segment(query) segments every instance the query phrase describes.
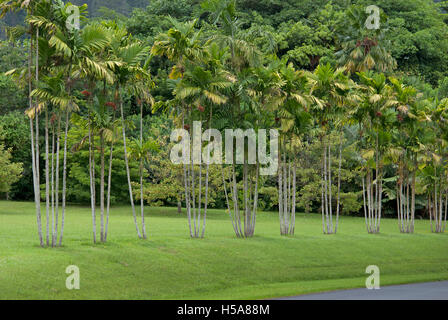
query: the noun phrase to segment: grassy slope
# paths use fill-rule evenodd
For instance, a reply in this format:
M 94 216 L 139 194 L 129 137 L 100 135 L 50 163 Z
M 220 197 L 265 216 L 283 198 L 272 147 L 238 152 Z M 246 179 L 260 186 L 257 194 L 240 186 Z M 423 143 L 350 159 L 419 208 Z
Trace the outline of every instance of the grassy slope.
M 399 234 L 395 220 L 384 220 L 382 235 L 367 235 L 364 229 L 364 219 L 343 217 L 339 234 L 332 236 L 321 235 L 320 215 L 299 216 L 297 220 L 297 236 L 286 238 L 279 237 L 278 217 L 273 213 L 259 213 L 255 238 L 247 240 L 235 239 L 229 219 L 222 211 L 211 211 L 207 227 L 207 238 L 203 240 L 189 240 L 185 216 L 176 215 L 175 209 L 153 208 L 147 210 L 150 239 L 146 241 L 137 241 L 129 207 L 113 208 L 110 229 L 110 242 L 105 245 L 91 245 L 91 216 L 88 208 L 70 207 L 67 216 L 64 247 L 56 249 L 42 249 L 35 245 L 37 238 L 33 203 L 22 203 L 0 202 L 0 299 L 257 299 L 364 286 L 366 277 L 365 268 L 373 263 L 381 268 L 381 285 L 448 279 L 448 235 L 437 235 L 429 233 L 429 222 L 418 220 L 415 235 Z M 73 263 L 81 269 L 81 291 L 70 291 L 65 288 L 65 268 Z

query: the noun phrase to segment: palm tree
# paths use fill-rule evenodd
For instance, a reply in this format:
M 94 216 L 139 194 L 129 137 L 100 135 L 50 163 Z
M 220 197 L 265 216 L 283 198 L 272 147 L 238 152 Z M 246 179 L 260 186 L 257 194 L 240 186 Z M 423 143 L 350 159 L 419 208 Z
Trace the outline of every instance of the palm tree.
M 170 17 L 169 20 L 173 26 L 166 33 L 162 33 L 157 36 L 151 50 L 151 54 L 155 56 L 164 56 L 175 64 L 172 69 L 169 76 L 170 79 L 180 79 L 185 71 L 185 64 L 189 61 L 194 61 L 201 56 L 202 50 L 200 38 L 201 32 L 196 31 L 197 20 L 182 23 Z
M 340 203 L 339 204 L 340 175 L 339 173 L 337 211 L 336 226 L 334 226 L 333 219 L 333 210 L 332 165 L 332 146 L 329 137 L 329 133 L 338 126 L 342 118 L 347 115 L 347 111 L 345 107 L 351 103 L 356 96 L 352 94 L 351 89 L 354 85 L 349 79 L 344 68 L 334 69 L 329 64 L 318 66 L 314 73 L 310 74 L 311 94 L 319 99 L 314 99 L 314 107 L 312 111 L 321 130 L 320 139 L 322 146 L 322 190 L 321 194 L 322 206 L 322 222 L 324 234 L 332 234 L 337 232 L 339 219 L 338 219 Z M 339 163 L 341 163 L 341 156 L 339 156 Z M 341 155 L 341 148 L 339 153 Z
M 39 164 L 40 160 L 39 145 L 39 119 L 38 112 L 39 107 L 37 101 L 33 102 L 31 94 L 33 85 L 32 63 L 33 65 L 33 50 L 35 50 L 35 86 L 39 81 L 39 66 L 38 62 L 39 56 L 39 29 L 28 23 L 28 30 L 18 27 L 10 28 L 8 33 L 17 37 L 21 36 L 24 32 L 28 32 L 30 37 L 28 55 L 28 67 L 26 73 L 24 69 L 22 73 L 22 78 L 26 78 L 28 86 L 28 100 L 29 106 L 28 113 L 30 120 L 30 131 L 32 160 L 33 182 L 35 199 L 36 215 L 40 246 L 44 247 L 42 230 L 40 198 L 40 171 Z M 25 10 L 28 18 L 33 13 L 42 1 L 18 0 L 13 1 L 5 0 L 0 0 L 0 18 L 3 18 L 7 13 L 21 10 Z M 13 74 L 15 70 L 7 73 L 9 75 Z
M 30 25 L 38 30 L 37 35 L 40 33 L 36 57 L 36 74 L 41 74 L 42 81 L 41 86 L 31 93 L 32 95 L 46 105 L 45 112 L 45 158 L 46 202 L 46 217 L 47 229 L 46 238 L 47 246 L 50 246 L 49 236 L 50 184 L 52 191 L 52 202 L 51 206 L 52 216 L 52 238 L 51 245 L 56 246 L 59 211 L 59 163 L 61 110 L 54 110 L 55 117 L 52 121 L 52 125 L 57 122 L 56 128 L 52 127 L 57 137 L 56 146 L 52 146 L 52 164 L 51 171 L 52 179 L 50 183 L 49 148 L 49 131 L 48 110 L 50 106 L 57 108 L 63 108 L 68 111 L 72 106 L 68 106 L 64 92 L 65 88 L 64 84 L 61 80 L 61 72 L 62 68 L 58 65 L 57 52 L 49 43 L 50 38 L 58 28 L 58 26 L 65 25 L 64 21 L 56 17 L 57 8 L 49 1 L 42 1 L 37 4 L 33 14 L 28 16 L 27 20 Z M 54 150 L 56 147 L 56 174 L 54 174 Z M 65 213 L 65 193 L 63 199 L 63 217 Z M 56 178 L 56 189 L 53 183 Z M 63 181 L 65 182 L 65 171 Z M 54 216 L 56 210 L 56 219 Z M 76 108 L 75 104 L 72 108 Z
M 364 149 L 362 153 L 365 175 L 362 179 L 365 219 L 368 233 L 379 233 L 381 224 L 382 212 L 382 205 L 384 170 L 384 154 L 390 149 L 392 124 L 396 121 L 396 115 L 393 108 L 397 103 L 394 97 L 392 88 L 387 83 L 387 77 L 383 74 L 369 73 L 358 73 L 361 84 L 362 97 L 361 102 L 353 117 L 359 123 L 360 129 L 360 140 L 364 145 Z
M 95 79 L 105 78 L 107 82 L 113 81 L 109 70 L 118 62 L 112 61 L 99 60 L 96 53 L 101 51 L 109 42 L 106 29 L 100 25 L 95 24 L 88 26 L 81 30 L 67 28 L 66 23 L 68 16 L 67 6 L 71 5 L 59 1 L 45 2 L 46 6 L 38 9 L 27 21 L 45 31 L 46 37 L 45 41 L 41 41 L 41 65 L 53 67 L 45 71 L 64 75 L 64 85 L 65 95 L 69 100 L 68 105 L 64 108 L 65 124 L 63 169 L 62 186 L 62 216 L 61 235 L 59 239 L 59 246 L 62 245 L 63 234 L 65 222 L 66 190 L 67 150 L 67 138 L 70 119 L 70 114 L 78 108 L 71 94 L 75 81 L 86 77 L 91 85 Z M 81 19 L 85 17 L 87 5 L 79 7 Z M 62 92 L 52 96 L 52 92 L 47 92 L 45 99 L 55 98 L 60 97 Z M 92 214 L 94 217 L 94 200 L 92 206 Z M 47 203 L 49 202 L 48 187 L 47 188 Z M 46 148 L 48 149 L 48 138 L 47 136 Z M 60 137 L 59 129 L 56 136 Z M 59 158 L 59 148 L 56 158 Z M 93 183 L 93 177 L 91 177 L 91 186 Z
M 397 131 L 394 137 L 394 146 L 398 148 L 397 157 L 398 168 L 397 191 L 397 205 L 400 231 L 403 233 L 413 233 L 415 226 L 415 203 L 416 189 L 417 171 L 422 168 L 422 152 L 425 150 L 423 141 L 427 128 L 424 124 L 430 119 L 421 108 L 425 105 L 418 101 L 417 90 L 411 86 L 406 86 L 402 82 L 395 78 L 390 78 L 396 101 L 397 122 L 396 123 Z
M 444 99 L 438 103 L 433 103 L 427 111 L 431 118 L 431 122 L 426 131 L 432 133 L 426 144 L 428 146 L 426 159 L 428 164 L 423 170 L 423 178 L 425 181 L 428 198 L 428 209 L 431 222 L 431 231 L 434 233 L 444 233 L 447 225 L 448 205 L 448 171 L 446 166 L 448 157 L 447 143 L 448 139 L 448 127 L 447 123 L 448 115 L 448 99 Z
M 32 96 L 37 97 L 42 103 L 42 105 L 45 109 L 45 130 L 46 152 L 46 191 L 47 213 L 47 245 L 49 245 L 49 218 L 50 194 L 49 190 L 51 185 L 52 191 L 51 193 L 53 200 L 51 204 L 51 211 L 57 215 L 52 218 L 52 237 L 51 246 L 57 246 L 58 230 L 59 204 L 59 169 L 60 147 L 60 138 L 61 116 L 70 112 L 76 111 L 79 109 L 77 105 L 68 94 L 65 88 L 64 76 L 62 72 L 56 74 L 52 74 L 42 77 L 40 88 L 35 89 L 32 93 Z M 51 106 L 53 108 L 51 121 L 54 142 L 56 135 L 56 145 L 52 144 L 52 164 L 50 170 L 49 159 L 49 124 L 48 113 Z M 63 230 L 61 225 L 61 237 L 58 238 L 60 244 Z M 54 165 L 54 155 L 56 152 L 56 165 Z M 52 178 L 50 183 L 50 173 Z M 62 220 L 64 223 L 64 214 Z
M 139 162 L 139 172 L 140 180 L 139 178 L 140 190 L 140 194 L 136 197 L 140 199 L 140 205 L 142 224 L 142 233 L 146 238 L 146 226 L 144 216 L 144 187 L 143 183 L 144 175 L 144 163 L 150 161 L 150 153 L 159 151 L 159 146 L 157 142 L 151 139 L 144 139 L 142 133 L 140 136 L 140 140 L 136 139 L 132 141 L 130 148 L 130 157 L 134 159 Z
M 277 122 L 279 122 L 281 131 L 280 142 L 279 165 L 278 183 L 279 207 L 280 231 L 281 235 L 294 235 L 295 231 L 296 190 L 297 162 L 296 156 L 304 134 L 309 130 L 312 124 L 311 119 L 311 115 L 308 111 L 308 107 L 311 101 L 319 101 L 308 94 L 308 79 L 305 73 L 295 70 L 292 64 L 286 65 L 286 61 L 283 61 L 279 69 L 281 77 L 280 82 L 280 97 Z
M 90 111 L 94 102 L 93 91 L 97 80 L 108 83 L 112 83 L 114 79 L 111 69 L 121 64 L 119 61 L 111 59 L 103 54 L 104 50 L 110 44 L 109 32 L 105 26 L 98 24 L 91 24 L 79 30 L 67 30 L 65 27 L 56 29 L 54 33 L 49 40 L 49 44 L 57 50 L 60 63 L 64 66 L 66 77 L 66 88 L 70 97 L 74 82 L 81 79 L 85 79 L 87 89 L 82 92 L 86 98 Z M 91 125 L 89 125 L 90 136 L 89 169 L 91 196 L 91 203 L 93 230 L 93 241 L 96 242 L 95 183 L 95 160 L 93 152 L 94 144 Z M 64 221 L 66 183 L 66 154 L 64 159 L 63 190 L 63 219 Z M 70 112 L 65 113 L 66 119 L 65 136 L 67 137 Z M 65 4 L 58 8 L 59 15 L 65 13 L 64 9 Z M 84 12 L 87 7 L 81 7 L 79 11 Z M 67 145 L 64 143 L 64 151 L 65 155 L 67 150 Z M 89 113 L 89 120 L 93 119 Z M 60 237 L 60 245 L 62 241 Z
M 254 89 L 261 74 L 255 69 L 262 66 L 262 55 L 254 44 L 247 42 L 241 34 L 241 26 L 236 13 L 236 1 L 232 0 L 221 1 L 209 0 L 201 4 L 204 11 L 209 13 L 210 22 L 219 27 L 221 32 L 210 37 L 209 41 L 213 41 L 221 47 L 229 49 L 229 56 L 226 61 L 227 71 L 232 79 L 232 85 L 225 91 L 228 101 L 223 107 L 221 113 L 222 117 L 218 117 L 221 129 L 225 126 L 233 128 L 256 129 L 261 127 L 263 119 L 272 119 L 272 113 L 268 113 L 262 100 L 267 96 L 266 92 L 260 97 Z M 237 183 L 237 167 L 235 162 L 237 150 L 234 145 L 230 186 L 232 201 L 229 200 L 223 169 L 222 172 L 228 210 L 237 237 L 245 238 L 254 236 L 257 209 L 260 168 L 258 157 L 255 165 L 248 165 L 248 154 L 244 151 L 241 183 Z M 242 200 L 240 213 L 240 194 L 238 185 L 242 185 Z M 244 217 L 244 231 L 241 221 Z M 231 211 L 231 201 L 234 205 Z
M 175 117 L 175 122 L 183 127 L 192 127 L 195 108 L 199 108 L 201 114 L 205 111 L 205 107 L 211 103 L 220 104 L 225 102 L 226 98 L 221 96 L 217 91 L 222 80 L 214 81 L 212 70 L 205 70 L 203 61 L 205 60 L 200 36 L 201 32 L 196 30 L 196 20 L 184 23 L 180 23 L 174 19 L 169 19 L 174 26 L 166 33 L 160 34 L 156 39 L 151 50 L 152 55 L 166 56 L 174 65 L 170 73 L 169 78 L 177 81 L 178 84 L 174 91 L 176 97 L 176 101 L 180 101 L 180 107 L 175 108 L 172 112 Z M 184 164 L 184 170 L 185 199 L 190 235 L 193 238 L 198 238 L 200 233 L 204 237 L 205 229 L 206 210 L 208 190 L 205 191 L 206 199 L 202 232 L 199 223 L 200 219 L 202 202 L 201 198 L 202 194 L 202 163 L 198 174 L 194 174 L 196 170 L 191 157 L 188 164 Z M 199 181 L 199 190 L 197 200 L 195 192 L 195 175 Z M 206 183 L 206 190 L 208 187 L 208 166 L 207 164 Z M 190 108 L 186 104 L 186 100 L 193 104 Z M 186 124 L 185 121 L 190 121 L 190 125 Z M 208 111 L 212 114 L 211 106 Z M 211 124 L 211 117 L 209 124 Z
M 203 114 L 209 114 L 208 119 L 208 126 L 211 130 L 213 114 L 213 107 L 222 105 L 227 102 L 227 98 L 221 93 L 224 89 L 230 86 L 230 82 L 228 78 L 228 74 L 221 69 L 219 58 L 215 61 L 213 53 L 217 53 L 217 46 L 212 46 L 209 51 L 209 59 L 198 65 L 187 63 L 185 72 L 181 80 L 174 91 L 176 98 L 182 101 L 188 101 L 191 106 L 188 110 L 190 124 L 188 125 L 193 128 L 193 121 L 196 117 L 202 124 L 203 120 Z M 204 209 L 202 213 L 202 188 L 203 160 L 200 161 L 198 170 L 195 169 L 195 164 L 192 157 L 186 171 L 190 185 L 185 190 L 185 195 L 190 229 L 190 233 L 194 238 L 204 237 L 208 203 L 209 170 L 211 159 L 206 159 L 205 186 L 205 198 Z M 195 189 L 196 179 L 198 179 L 198 188 L 197 200 L 195 194 Z M 191 228 L 191 213 L 193 210 L 193 231 Z M 200 226 L 201 214 L 203 214 L 202 229 Z M 211 142 L 211 136 L 208 141 Z M 208 152 L 210 157 L 210 148 Z

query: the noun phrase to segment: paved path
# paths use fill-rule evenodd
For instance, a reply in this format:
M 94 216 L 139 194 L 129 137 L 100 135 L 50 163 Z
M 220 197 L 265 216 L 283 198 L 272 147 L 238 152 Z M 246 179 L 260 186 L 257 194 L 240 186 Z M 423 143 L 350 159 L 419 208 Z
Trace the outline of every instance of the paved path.
M 283 298 L 280 300 L 448 300 L 448 281 L 441 282 L 436 282 L 415 284 L 391 286 L 384 287 L 378 290 L 357 289 L 337 291 L 325 293 L 314 294 Z

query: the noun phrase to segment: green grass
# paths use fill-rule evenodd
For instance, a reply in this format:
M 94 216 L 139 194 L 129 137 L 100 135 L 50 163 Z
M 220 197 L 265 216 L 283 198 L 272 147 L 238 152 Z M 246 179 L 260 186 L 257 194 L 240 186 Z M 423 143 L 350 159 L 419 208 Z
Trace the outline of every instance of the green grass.
M 381 235 L 368 235 L 365 231 L 363 218 L 342 217 L 339 235 L 322 235 L 320 215 L 298 215 L 296 237 L 279 237 L 278 216 L 274 213 L 259 213 L 254 239 L 235 239 L 228 216 L 222 210 L 210 211 L 205 240 L 189 240 L 186 216 L 178 216 L 174 208 L 148 208 L 146 212 L 150 237 L 148 241 L 137 240 L 129 206 L 113 208 L 110 226 L 110 238 L 107 244 L 92 245 L 90 210 L 84 207 L 70 207 L 67 212 L 64 248 L 44 249 L 37 246 L 37 232 L 33 203 L 0 202 L 0 299 L 261 299 L 348 288 L 363 287 L 367 276 L 364 271 L 368 265 L 379 265 L 381 272 L 381 285 L 385 285 L 448 279 L 448 234 L 430 234 L 429 221 L 418 221 L 414 235 L 399 234 L 396 220 L 384 220 Z M 81 290 L 70 291 L 65 288 L 66 267 L 73 264 L 79 266 L 81 274 Z

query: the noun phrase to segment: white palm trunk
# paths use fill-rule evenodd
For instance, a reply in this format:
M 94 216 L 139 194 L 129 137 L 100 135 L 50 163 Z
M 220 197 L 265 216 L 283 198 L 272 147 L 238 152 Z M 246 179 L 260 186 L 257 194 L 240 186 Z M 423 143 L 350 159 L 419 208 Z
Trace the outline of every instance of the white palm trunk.
M 295 231 L 295 222 L 296 200 L 296 163 L 295 156 L 288 155 L 286 148 L 286 143 L 283 143 L 283 160 L 281 156 L 279 158 L 278 185 L 279 205 L 280 233 L 283 236 L 294 235 Z
M 435 182 L 435 185 L 433 197 L 429 194 L 428 201 L 428 207 L 430 215 L 431 231 L 434 233 L 444 233 L 446 229 L 447 216 L 448 202 L 448 196 L 445 185 L 447 181 L 443 181 L 442 177 L 439 177 L 438 181 Z
M 57 245 L 58 234 L 59 214 L 59 180 L 60 158 L 60 128 L 61 118 L 62 117 L 58 116 L 58 121 L 56 143 L 56 150 L 55 183 L 55 216 L 56 214 L 55 221 L 55 231 L 54 238 L 52 242 L 53 246 Z
M 322 173 L 321 175 L 322 179 L 322 192 L 321 196 L 322 202 L 322 218 L 323 234 L 335 234 L 337 231 L 337 226 L 336 224 L 336 228 L 333 223 L 333 199 L 332 194 L 333 190 L 332 185 L 332 162 L 331 145 L 330 141 L 326 142 L 326 138 L 325 135 L 322 139 L 322 167 L 321 165 Z M 338 224 L 339 211 L 337 211 L 337 223 Z M 338 191 L 338 195 L 339 193 L 340 183 L 339 182 Z M 339 208 L 339 199 L 337 205 Z
M 106 219 L 106 224 L 105 228 L 104 241 L 107 242 L 108 234 L 108 230 L 110 213 L 111 193 L 111 187 L 112 183 L 111 179 L 112 175 L 113 155 L 114 143 L 114 137 L 112 137 L 111 145 L 110 150 L 109 164 L 108 175 L 108 181 L 107 198 Z
M 43 239 L 42 230 L 40 198 L 40 174 L 39 161 L 40 157 L 39 150 L 39 120 L 37 106 L 37 100 L 34 104 L 34 118 L 35 126 L 33 123 L 33 117 L 30 117 L 30 130 L 32 161 L 33 181 L 35 201 L 36 217 L 38 229 L 38 234 L 40 246 L 44 248 L 44 243 Z M 32 45 L 33 41 L 31 40 L 29 45 L 28 62 L 28 83 L 29 95 L 28 97 L 30 110 L 33 106 L 33 101 L 31 96 L 32 88 L 32 74 L 31 70 L 32 58 Z M 36 56 L 36 83 L 38 83 L 38 54 Z M 40 31 L 36 30 L 36 52 L 38 53 L 38 37 Z
M 209 187 L 209 161 L 205 166 L 205 177 L 204 174 L 204 166 L 202 163 L 203 159 L 201 153 L 201 160 L 199 164 L 194 164 L 193 153 L 193 149 L 194 141 L 192 140 L 190 144 L 190 155 L 189 163 L 184 165 L 185 200 L 190 236 L 192 238 L 204 238 L 205 236 L 207 214 L 209 197 L 208 199 Z M 210 113 L 209 125 L 211 129 L 212 113 L 212 109 Z M 185 113 L 182 116 L 182 125 L 185 126 Z M 211 147 L 207 146 L 208 155 Z M 192 120 L 190 128 L 193 128 L 193 122 Z M 211 133 L 209 136 L 209 141 L 211 138 Z M 190 136 L 190 140 L 195 137 Z M 198 192 L 196 193 L 196 187 Z
M 258 199 L 259 175 L 260 170 L 258 160 L 255 169 L 255 173 L 251 176 L 248 169 L 248 167 L 246 159 L 243 168 L 243 201 L 241 205 L 238 200 L 239 191 L 237 181 L 235 164 L 232 164 L 232 173 L 230 187 L 230 191 L 232 195 L 232 201 L 228 195 L 227 186 L 225 180 L 223 171 L 222 171 L 224 190 L 225 188 L 226 201 L 229 214 L 235 233 L 238 238 L 249 238 L 254 236 L 255 232 L 257 208 Z M 231 208 L 231 201 L 233 204 L 233 211 Z M 243 216 L 241 216 L 241 212 L 244 212 Z M 249 178 L 251 181 L 249 184 Z
M 49 155 L 49 138 L 48 115 L 48 111 L 46 108 L 45 115 L 45 168 L 46 190 L 46 245 L 49 246 L 50 244 L 50 228 L 49 224 L 50 220 L 50 178 Z
M 371 169 L 367 169 L 366 176 L 362 178 L 363 188 L 363 200 L 364 208 L 367 231 L 371 234 L 376 234 L 380 232 L 381 215 L 382 205 L 381 207 L 382 195 L 382 178 L 381 174 L 377 171 L 376 181 L 373 181 L 373 174 Z
M 127 151 L 126 135 L 125 122 L 123 108 L 123 103 L 121 98 L 121 96 L 119 100 L 121 116 L 122 130 L 124 149 L 124 155 L 126 171 L 128 184 L 129 194 L 132 211 L 133 217 L 134 222 L 137 233 L 138 238 L 142 239 L 142 235 L 141 235 L 137 221 L 135 208 L 133 196 L 131 180 L 130 173 L 128 156 Z M 118 90 L 119 92 L 119 87 Z
M 51 221 L 52 233 L 51 240 L 51 244 L 52 248 L 54 246 L 55 226 L 55 183 L 54 170 L 55 162 L 54 164 L 55 146 L 55 131 L 54 124 L 53 122 L 52 129 L 52 134 L 51 155 L 51 169 L 50 173 L 51 177 L 50 176 L 51 182 L 51 212 L 52 216 Z
M 89 122 L 89 174 L 90 180 L 91 202 L 92 224 L 93 238 L 93 242 L 96 243 L 96 217 L 95 208 L 96 204 L 95 197 L 95 179 L 94 175 L 95 169 L 94 155 L 93 151 L 94 147 L 93 144 L 94 140 L 94 136 L 92 136 L 92 132 L 91 125 Z M 90 116 L 90 112 L 89 115 L 89 121 L 91 121 Z
M 145 220 L 144 209 L 143 187 L 143 158 L 141 158 L 140 161 L 140 203 L 141 211 L 142 229 L 142 233 L 143 239 L 147 239 Z M 143 104 L 140 104 L 140 142 L 143 147 Z
M 65 224 L 65 220 L 66 200 L 66 190 L 67 162 L 67 140 L 68 136 L 69 118 L 69 112 L 67 109 L 66 111 L 65 125 L 64 140 L 64 145 L 63 166 L 62 191 L 62 209 L 61 230 L 59 240 L 59 246 L 62 246 L 63 237 Z
M 340 211 L 341 203 L 340 199 L 341 189 L 341 181 L 342 161 L 342 139 L 339 146 L 339 159 L 338 178 L 337 198 L 337 210 L 336 221 L 335 232 L 336 234 L 339 228 L 339 223 Z
M 104 218 L 105 210 L 105 152 L 105 148 L 104 135 L 102 131 L 101 130 L 100 137 L 100 191 L 100 219 L 101 227 L 100 225 L 101 231 L 100 238 L 101 242 L 105 242 L 104 235 L 105 231 L 104 226 L 105 228 L 105 222 Z

